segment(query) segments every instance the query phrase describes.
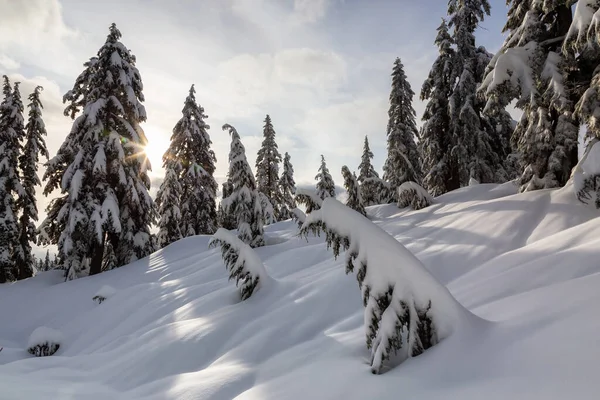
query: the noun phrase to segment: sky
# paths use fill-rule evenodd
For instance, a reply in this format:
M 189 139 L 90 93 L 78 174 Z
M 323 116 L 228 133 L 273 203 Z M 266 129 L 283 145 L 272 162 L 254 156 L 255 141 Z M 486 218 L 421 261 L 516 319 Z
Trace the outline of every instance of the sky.
M 47 144 L 52 157 L 70 130 L 73 121 L 63 115 L 62 95 L 71 88 L 85 61 L 94 56 L 105 41 L 109 25 L 114 21 L 123 35 L 122 42 L 135 54 L 143 82 L 148 121 L 142 125 L 149 140 L 147 152 L 152 163 L 153 195 L 160 184 L 163 174 L 161 157 L 168 146 L 171 132 L 178 119 L 191 84 L 195 84 L 197 101 L 204 107 L 217 160 L 216 178 L 221 183 L 226 176 L 229 136 L 221 127 L 225 122 L 234 125 L 242 137 L 250 164 L 254 166 L 255 156 L 262 140 L 262 127 L 266 113 L 272 117 L 280 152 L 290 152 L 297 184 L 313 184 L 322 153 L 337 184 L 342 185 L 340 169 L 344 165 L 355 171 L 360 161 L 364 136 L 368 135 L 375 156 L 373 163 L 380 172 L 385 156 L 387 114 L 392 64 L 400 56 L 415 94 L 414 105 L 419 123 L 425 105 L 417 97 L 437 53 L 434 41 L 436 30 L 447 9 L 447 0 L 106 0 L 0 0 L 0 75 L 5 74 L 13 81 L 20 81 L 23 99 L 38 84 L 43 86 L 44 117 L 48 133 Z M 484 20 L 476 34 L 478 43 L 494 53 L 501 45 L 506 9 L 505 0 L 490 0 L 492 15 Z M 39 195 L 42 210 L 50 200 Z

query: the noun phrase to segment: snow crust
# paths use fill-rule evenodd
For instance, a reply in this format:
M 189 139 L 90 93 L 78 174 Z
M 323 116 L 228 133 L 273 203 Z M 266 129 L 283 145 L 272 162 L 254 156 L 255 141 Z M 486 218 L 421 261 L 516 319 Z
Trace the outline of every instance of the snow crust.
M 434 204 L 420 211 L 399 210 L 395 204 L 368 207 L 370 219 L 405 246 L 462 306 L 483 320 L 468 321 L 436 346 L 379 376 L 370 375 L 364 337 L 363 307 L 356 281 L 344 275 L 344 259 L 334 260 L 321 238 L 298 239 L 296 222 L 288 221 L 268 226 L 264 235 L 285 240 L 254 250 L 278 284 L 262 287 L 256 295 L 241 303 L 227 278 L 219 249 L 207 250 L 209 236 L 196 236 L 183 239 L 131 265 L 74 281 L 64 283 L 60 271 L 50 271 L 11 285 L 0 286 L 0 397 L 8 399 L 206 399 L 216 400 L 293 399 L 451 399 L 472 400 L 539 399 L 595 399 L 600 391 L 600 350 L 596 334 L 600 329 L 600 264 L 599 211 L 581 204 L 573 194 L 572 183 L 562 190 L 541 190 L 517 195 L 514 183 L 499 185 L 482 184 L 464 188 L 436 198 Z M 57 356 L 38 358 L 24 352 L 29 334 L 41 326 L 59 328 L 66 344 Z M 119 294 L 99 307 L 89 299 L 103 284 L 113 286 Z

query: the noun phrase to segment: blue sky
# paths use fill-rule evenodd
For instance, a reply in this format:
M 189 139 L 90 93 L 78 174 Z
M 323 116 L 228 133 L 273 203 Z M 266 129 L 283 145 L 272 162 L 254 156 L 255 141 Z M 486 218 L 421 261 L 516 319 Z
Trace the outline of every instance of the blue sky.
M 160 158 L 166 148 L 172 127 L 179 118 L 183 102 L 192 83 L 196 85 L 198 102 L 205 108 L 218 161 L 217 174 L 220 181 L 226 173 L 229 139 L 220 127 L 225 122 L 233 124 L 241 134 L 252 165 L 261 140 L 263 118 L 267 112 L 272 117 L 281 151 L 291 153 L 298 183 L 312 183 L 319 164 L 320 154 L 324 154 L 336 183 L 341 184 L 340 167 L 346 163 L 354 171 L 360 161 L 363 137 L 368 134 L 375 153 L 374 165 L 380 170 L 385 156 L 385 132 L 391 68 L 395 57 L 401 57 L 413 89 L 417 94 L 437 53 L 433 42 L 440 19 L 446 12 L 446 0 L 195 0 L 115 0 L 97 1 L 65 0 L 0 0 L 0 73 L 21 81 L 24 93 L 30 91 L 35 84 L 42 84 L 50 153 L 54 153 L 70 129 L 71 121 L 62 115 L 61 99 L 82 69 L 82 63 L 95 54 L 104 41 L 111 22 L 116 22 L 123 35 L 123 41 L 136 55 L 144 83 L 148 121 L 144 127 L 150 142 L 148 152 L 153 163 L 153 179 L 159 183 L 162 174 Z M 486 19 L 477 33 L 478 42 L 494 52 L 503 41 L 501 31 L 506 15 L 505 0 L 492 0 L 492 17 Z M 419 119 L 424 106 L 416 97 L 414 105 Z

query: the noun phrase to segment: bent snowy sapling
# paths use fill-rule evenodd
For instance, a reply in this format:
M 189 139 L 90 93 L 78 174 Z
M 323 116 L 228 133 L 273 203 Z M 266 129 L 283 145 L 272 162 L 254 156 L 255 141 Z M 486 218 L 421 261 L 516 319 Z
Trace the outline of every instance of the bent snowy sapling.
M 451 295 L 446 288 L 435 280 L 416 257 L 395 239 L 365 217 L 345 206 L 333 198 L 328 198 L 323 201 L 322 207 L 308 215 L 301 231 L 302 235 L 325 233 L 328 247 L 333 248 L 334 257 L 339 256 L 341 250 L 346 250 L 346 273 L 354 272 L 356 267 L 357 280 L 362 293 L 367 347 L 371 350 L 371 371 L 376 374 L 380 373 L 385 361 L 403 349 L 403 357 L 415 357 L 451 334 L 461 319 L 461 315 L 468 313 Z
M 223 228 L 219 228 L 209 243 L 209 248 L 220 246 L 224 263 L 229 273 L 229 279 L 235 279 L 237 288 L 239 288 L 242 300 L 248 299 L 254 292 L 270 278 L 262 262 L 254 250 L 248 245 L 241 240 L 234 234 Z

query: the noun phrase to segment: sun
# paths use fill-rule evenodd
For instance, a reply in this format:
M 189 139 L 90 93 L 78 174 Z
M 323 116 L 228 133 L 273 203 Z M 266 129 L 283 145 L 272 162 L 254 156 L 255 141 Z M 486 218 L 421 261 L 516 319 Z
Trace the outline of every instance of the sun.
M 147 125 L 144 129 L 148 142 L 144 149 L 144 151 L 148 158 L 152 166 L 153 170 L 159 170 L 162 166 L 162 157 L 169 146 L 169 135 L 152 125 Z

